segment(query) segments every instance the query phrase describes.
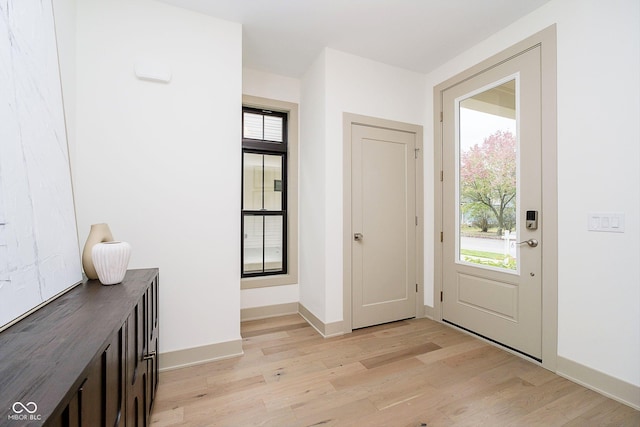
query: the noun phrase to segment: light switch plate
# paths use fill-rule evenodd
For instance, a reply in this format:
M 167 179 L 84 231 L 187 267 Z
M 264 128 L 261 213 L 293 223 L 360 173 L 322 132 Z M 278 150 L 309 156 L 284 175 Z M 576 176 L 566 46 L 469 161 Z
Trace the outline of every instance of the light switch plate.
M 623 233 L 625 230 L 625 217 L 624 213 L 616 212 L 590 212 L 588 215 L 588 231 L 608 232 Z

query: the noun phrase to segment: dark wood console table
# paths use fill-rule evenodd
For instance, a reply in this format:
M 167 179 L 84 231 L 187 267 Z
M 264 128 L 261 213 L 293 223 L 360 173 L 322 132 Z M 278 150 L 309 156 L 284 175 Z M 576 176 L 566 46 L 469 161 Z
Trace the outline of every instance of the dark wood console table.
M 0 426 L 82 426 L 86 427 L 113 426 L 148 426 L 158 383 L 158 270 L 154 269 L 128 270 L 123 283 L 105 287 L 96 280 L 87 280 L 0 333 Z

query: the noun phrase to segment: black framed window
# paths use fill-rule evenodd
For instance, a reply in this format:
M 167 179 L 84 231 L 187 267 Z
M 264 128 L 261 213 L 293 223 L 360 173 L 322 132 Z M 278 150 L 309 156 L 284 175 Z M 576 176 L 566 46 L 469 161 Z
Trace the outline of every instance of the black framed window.
M 287 147 L 287 113 L 243 107 L 242 154 L 242 189 L 241 226 L 242 232 L 241 247 L 242 277 L 262 276 L 287 273 Z

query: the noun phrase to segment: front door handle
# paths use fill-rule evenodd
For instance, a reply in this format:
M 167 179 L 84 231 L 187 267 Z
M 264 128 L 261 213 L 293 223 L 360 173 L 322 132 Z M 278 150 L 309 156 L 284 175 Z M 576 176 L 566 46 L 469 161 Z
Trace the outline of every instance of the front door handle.
M 354 240 L 357 241 L 362 241 L 363 239 L 363 234 L 361 233 L 354 233 Z
M 521 245 L 526 243 L 529 247 L 537 247 L 538 245 L 538 241 L 535 239 L 529 239 L 529 240 L 518 242 L 518 245 Z

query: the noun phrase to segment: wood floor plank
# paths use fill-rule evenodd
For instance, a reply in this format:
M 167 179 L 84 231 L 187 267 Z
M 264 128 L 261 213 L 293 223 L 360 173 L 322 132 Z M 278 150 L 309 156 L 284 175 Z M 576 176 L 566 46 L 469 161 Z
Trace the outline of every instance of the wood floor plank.
M 454 421 L 463 423 L 472 421 L 479 424 L 486 420 L 495 420 L 509 418 L 510 415 L 514 414 L 522 416 L 526 415 L 525 411 L 517 407 L 511 407 L 505 400 L 505 396 L 525 394 L 532 389 L 532 385 L 516 377 L 512 377 L 500 383 L 466 396 L 446 405 L 437 408 Z
M 360 360 L 360 361 L 368 370 L 382 365 L 408 359 L 417 356 L 442 348 L 439 346 L 430 342 L 427 343 L 397 351 L 384 354 Z
M 430 385 L 421 380 L 419 376 L 414 376 L 409 372 L 398 370 L 391 373 L 378 370 L 388 368 L 389 364 L 382 368 L 375 368 L 380 373 L 385 373 L 374 380 L 359 379 L 355 385 L 348 386 L 344 386 L 341 391 L 367 397 L 375 405 L 378 410 L 383 410 L 402 403 L 413 400 L 426 394 L 433 389 Z
M 360 372 L 332 380 L 332 384 L 336 390 L 341 390 L 354 387 L 363 386 L 367 386 L 372 383 L 377 384 L 382 384 L 387 382 L 399 372 L 411 373 L 416 368 L 423 366 L 416 358 L 404 360 L 394 363 L 379 366 L 372 369 L 363 368 Z
M 558 399 L 543 406 L 521 418 L 520 421 L 526 425 L 543 424 L 549 426 L 561 426 L 566 424 L 600 404 L 608 399 L 593 391 L 581 387 L 576 390 L 563 396 Z
M 453 421 L 436 408 L 443 402 L 444 398 L 438 390 L 432 388 L 422 389 L 421 395 L 415 397 L 384 408 L 370 414 L 360 420 L 360 425 L 367 426 L 392 426 L 413 427 L 425 425 L 429 427 L 448 427 L 453 425 Z
M 287 315 L 262 319 L 253 320 L 242 322 L 241 327 L 241 331 L 243 332 L 259 330 L 263 330 L 286 325 L 306 324 L 303 318 L 296 314 L 290 314 L 292 315 Z
M 297 335 L 289 335 L 288 339 L 280 340 L 271 344 L 262 345 L 262 352 L 266 355 L 273 354 L 294 349 L 298 349 L 304 352 L 304 348 L 308 345 L 313 345 L 319 343 L 319 337 L 315 331 L 311 330 L 304 335 L 299 334 Z M 291 338 L 295 336 L 295 340 Z
M 211 426 L 229 426 L 230 420 L 245 420 L 267 415 L 266 407 L 260 398 L 256 399 L 253 393 L 244 396 L 234 393 L 224 397 L 219 397 L 207 396 L 184 405 L 184 421 L 188 425 Z
M 370 389 L 372 392 L 369 398 L 376 406 L 378 410 L 382 411 L 404 403 L 413 401 L 427 394 L 432 396 L 431 404 L 434 404 L 441 399 L 438 393 L 434 393 L 437 389 L 425 382 L 417 375 L 411 375 L 397 376 L 386 383 L 378 384 Z
M 635 427 L 640 426 L 640 411 L 637 411 L 632 408 L 620 404 L 610 399 L 606 399 L 605 401 L 597 405 L 574 419 L 565 425 L 568 427 L 597 427 L 613 426 L 620 427 Z
M 321 409 L 314 411 L 309 411 L 308 408 L 299 408 L 296 412 L 296 426 L 323 426 L 350 425 L 359 425 L 359 419 L 376 410 L 376 409 L 367 398 L 362 398 L 354 401 L 343 401 L 336 405 L 331 407 L 329 411 L 325 409 Z
M 155 427 L 167 427 L 179 425 L 184 422 L 184 407 L 179 407 L 163 410 L 159 410 L 155 407 L 154 409 L 152 425 Z
M 308 325 L 304 323 L 297 323 L 295 324 L 288 324 L 274 327 L 267 329 L 243 330 L 241 334 L 243 338 L 248 338 L 252 337 L 280 332 L 286 331 L 290 331 L 295 329 L 304 328 L 308 327 Z
M 440 426 L 640 426 L 640 412 L 562 378 L 531 362 L 445 325 L 425 319 L 414 319 L 357 330 L 351 334 L 324 339 L 297 314 L 270 319 L 263 319 L 242 323 L 244 356 L 170 371 L 162 372 L 151 420 L 153 427 L 254 426 L 292 427 L 317 426 L 389 426 L 393 427 Z
M 283 407 L 284 405 L 291 406 L 309 399 L 314 399 L 314 396 L 321 396 L 335 392 L 335 389 L 331 383 L 332 380 L 360 371 L 363 367 L 357 363 L 346 365 L 323 371 L 306 374 L 293 380 L 285 380 L 275 383 L 269 384 L 265 390 L 266 392 L 263 398 L 266 406 L 270 409 Z

